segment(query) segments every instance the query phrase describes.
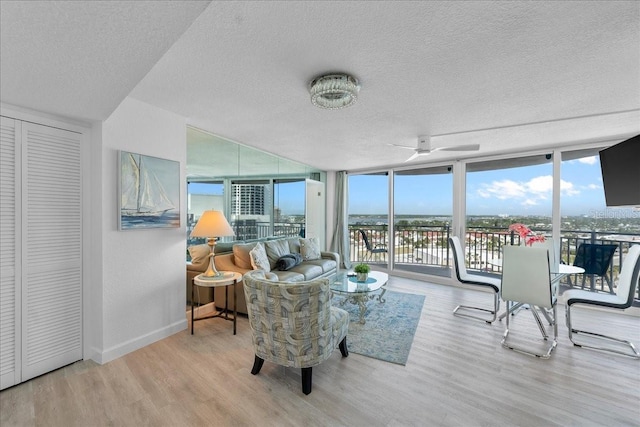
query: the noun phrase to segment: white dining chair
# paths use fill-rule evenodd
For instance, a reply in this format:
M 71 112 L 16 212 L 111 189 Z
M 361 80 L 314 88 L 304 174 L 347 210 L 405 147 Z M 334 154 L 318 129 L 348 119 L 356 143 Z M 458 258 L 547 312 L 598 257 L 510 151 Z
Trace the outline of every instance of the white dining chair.
M 592 332 L 576 329 L 572 326 L 571 317 L 571 310 L 574 306 L 582 305 L 625 310 L 632 305 L 634 297 L 640 278 L 640 244 L 632 245 L 623 261 L 615 294 L 607 294 L 578 289 L 572 289 L 564 292 L 563 296 L 566 302 L 566 322 L 569 333 L 569 338 L 575 346 L 620 354 L 640 359 L 640 354 L 631 341 Z M 631 349 L 631 353 L 619 350 L 613 347 L 603 347 L 574 341 L 574 334 L 581 334 L 624 345 Z
M 545 241 L 541 242 L 537 241 L 532 243 L 531 247 L 546 248 L 549 252 L 549 259 L 551 271 L 557 271 L 559 263 L 559 257 L 555 248 L 554 238 L 550 237 L 546 237 Z
M 486 276 L 468 273 L 465 263 L 464 252 L 458 236 L 451 236 L 449 241 L 453 254 L 454 268 L 456 275 L 458 281 L 463 284 L 475 286 L 491 291 L 493 294 L 493 309 L 479 307 L 459 304 L 453 311 L 453 314 L 458 316 L 471 318 L 484 321 L 489 324 L 496 320 L 497 314 L 499 310 L 500 302 L 499 294 L 500 290 L 500 279 Z M 490 316 L 478 316 L 470 313 L 477 312 L 489 313 Z
M 503 347 L 527 354 L 542 358 L 549 358 L 557 343 L 557 300 L 551 283 L 550 274 L 549 252 L 546 248 L 519 246 L 504 246 L 503 251 L 501 293 L 502 298 L 509 308 L 510 303 L 520 303 L 529 305 L 529 310 L 532 314 L 542 335 L 543 341 L 548 341 L 549 337 L 537 310 L 546 310 L 551 317 L 553 332 L 553 340 L 544 353 L 535 352 L 525 348 L 515 346 L 509 342 L 510 326 L 510 320 L 511 316 L 507 315 L 505 329 L 501 343 Z

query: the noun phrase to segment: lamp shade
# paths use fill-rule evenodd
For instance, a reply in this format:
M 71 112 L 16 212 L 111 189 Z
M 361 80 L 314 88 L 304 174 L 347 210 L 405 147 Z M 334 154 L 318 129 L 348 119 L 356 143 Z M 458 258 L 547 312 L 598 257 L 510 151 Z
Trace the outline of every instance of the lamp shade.
M 215 237 L 234 236 L 235 234 L 230 225 L 221 211 L 216 211 L 211 210 L 203 212 L 203 213 L 190 235 L 192 237 L 204 237 L 208 238 Z

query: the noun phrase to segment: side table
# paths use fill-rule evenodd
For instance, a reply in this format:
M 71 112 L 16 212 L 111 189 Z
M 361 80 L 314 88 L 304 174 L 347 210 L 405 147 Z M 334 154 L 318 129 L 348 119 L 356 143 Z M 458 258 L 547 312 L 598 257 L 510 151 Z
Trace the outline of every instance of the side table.
M 194 325 L 195 321 L 211 318 L 218 317 L 233 321 L 233 334 L 236 335 L 237 302 L 236 293 L 236 284 L 241 280 L 242 276 L 240 273 L 228 271 L 220 271 L 221 275 L 213 278 L 206 278 L 201 274 L 194 277 L 192 285 L 191 308 L 191 334 L 194 335 Z M 225 310 L 212 315 L 196 318 L 194 316 L 194 291 L 196 286 L 209 288 L 223 286 L 225 287 Z M 234 310 L 233 317 L 229 319 L 228 300 L 229 302 L 228 290 L 229 286 L 233 286 L 233 296 Z

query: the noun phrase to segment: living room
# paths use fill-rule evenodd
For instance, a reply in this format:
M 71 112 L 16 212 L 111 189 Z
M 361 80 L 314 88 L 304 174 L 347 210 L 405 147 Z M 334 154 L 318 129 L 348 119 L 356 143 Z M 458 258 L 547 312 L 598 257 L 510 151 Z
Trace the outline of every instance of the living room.
M 629 362 L 596 358 L 562 343 L 565 353 L 537 372 L 538 363 L 502 352 L 498 347 L 502 328 L 464 323 L 450 315 L 455 301 L 474 296 L 454 288 L 427 287 L 426 311 L 412 348 L 413 368 L 405 370 L 352 355 L 343 361 L 338 352 L 315 374 L 314 405 L 300 397 L 298 372 L 270 369 L 253 378 L 249 372 L 252 358 L 245 327 L 234 338 L 226 322 L 209 321 L 201 332 L 190 338 L 185 313 L 186 187 L 180 193 L 181 228 L 124 232 L 118 230 L 118 150 L 141 153 L 179 162 L 181 182 L 187 183 L 187 126 L 194 126 L 253 147 L 327 171 L 327 244 L 333 236 L 337 171 L 364 172 L 403 164 L 412 152 L 388 144 L 414 146 L 419 135 L 430 133 L 439 147 L 478 142 L 486 152 L 442 152 L 413 161 L 415 166 L 447 164 L 463 158 L 543 151 L 551 148 L 607 146 L 639 132 L 638 69 L 638 6 L 637 2 L 471 3 L 406 4 L 342 2 L 338 3 L 164 2 L 149 3 L 121 2 L 2 2 L 2 116 L 81 133 L 82 211 L 82 304 L 81 363 L 43 378 L 42 392 L 65 396 L 69 386 L 48 386 L 57 377 L 83 372 L 69 400 L 91 389 L 92 381 L 111 376 L 124 384 L 135 364 L 138 377 L 188 366 L 178 377 L 148 376 L 153 383 L 172 382 L 168 389 L 145 395 L 137 386 L 112 401 L 113 406 L 135 402 L 131 408 L 164 407 L 153 419 L 168 426 L 172 409 L 189 425 L 220 415 L 220 424 L 256 424 L 263 413 L 268 423 L 334 425 L 366 423 L 373 425 L 418 424 L 418 413 L 426 423 L 446 425 L 492 423 L 491 414 L 504 405 L 504 393 L 488 401 L 477 391 L 504 387 L 497 371 L 516 376 L 522 363 L 528 375 L 498 424 L 518 424 L 517 414 L 527 413 L 527 424 L 568 424 L 571 418 L 558 418 L 577 380 L 562 373 L 574 363 L 602 373 L 589 380 L 586 371 L 580 371 L 580 400 L 596 392 L 602 408 L 612 404 L 602 390 L 624 389 L 621 418 L 610 425 L 632 423 L 637 412 L 637 367 Z M 322 111 L 310 103 L 307 85 L 312 78 L 336 68 L 347 69 L 361 79 L 360 97 L 355 105 L 338 111 Z M 552 375 L 563 379 L 544 402 L 555 408 L 539 418 L 543 397 L 530 407 L 525 394 L 544 391 Z M 203 68 L 211 76 L 194 87 L 187 84 L 200 69 L 202 57 L 213 58 L 220 68 Z M 611 317 L 623 335 L 638 339 L 637 319 Z M 252 416 L 241 418 L 241 396 L 250 394 L 261 403 Z M 586 424 L 603 424 L 609 411 L 597 410 L 578 419 Z M 202 395 L 186 407 L 203 411 L 192 419 L 178 407 L 192 397 L 192 387 Z M 434 344 L 451 348 L 438 361 L 444 369 L 432 371 Z M 203 38 L 206 27 L 218 29 L 208 50 L 192 43 Z M 454 94 L 444 91 L 447 74 L 462 74 Z M 176 350 L 184 346 L 210 355 L 191 361 Z M 479 380 L 455 387 L 464 366 Z M 420 293 L 416 279 L 401 278 L 396 286 Z M 19 405 L 20 395 L 7 399 L 2 391 L 2 417 L 7 405 Z M 412 39 L 435 39 L 429 49 L 417 48 Z M 55 237 L 30 243 L 35 247 L 55 247 Z M 191 94 L 199 91 L 217 102 L 213 107 Z M 490 39 L 497 56 L 477 48 Z M 175 92 L 185 92 L 176 105 L 167 104 Z M 462 52 L 454 48 L 461 37 L 470 45 Z M 34 266 L 24 245 L 24 269 Z M 218 385 L 227 383 L 237 390 L 225 395 Z M 321 418 L 335 408 L 341 415 L 334 420 Z M 429 69 L 435 69 L 427 85 L 420 76 Z M 473 407 L 486 408 L 475 421 L 471 415 Z M 169 354 L 178 354 L 175 365 L 163 363 Z M 484 367 L 472 366 L 479 351 Z M 270 59 L 248 49 L 253 43 Z M 170 64 L 192 65 L 171 72 Z M 211 377 L 194 375 L 212 367 Z M 432 400 L 425 411 L 411 412 L 412 408 L 421 407 Z M 443 361 L 456 353 L 455 366 Z M 101 390 L 113 397 L 112 384 Z M 299 56 L 304 66 L 291 69 Z M 390 394 L 400 396 L 383 407 Z M 432 403 L 446 398 L 444 408 Z M 134 360 L 122 359 L 140 350 Z M 611 380 L 622 371 L 627 378 Z M 472 44 L 475 33 L 485 36 Z M 577 46 L 564 44 L 573 37 Z M 467 58 L 456 66 L 455 57 Z

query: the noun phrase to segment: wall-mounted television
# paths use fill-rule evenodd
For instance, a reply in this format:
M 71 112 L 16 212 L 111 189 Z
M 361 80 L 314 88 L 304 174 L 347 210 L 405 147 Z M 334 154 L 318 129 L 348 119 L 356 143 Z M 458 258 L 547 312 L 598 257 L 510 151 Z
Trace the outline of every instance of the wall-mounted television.
M 602 150 L 599 153 L 606 203 L 607 206 L 640 206 L 640 134 Z

